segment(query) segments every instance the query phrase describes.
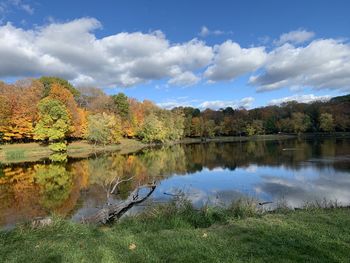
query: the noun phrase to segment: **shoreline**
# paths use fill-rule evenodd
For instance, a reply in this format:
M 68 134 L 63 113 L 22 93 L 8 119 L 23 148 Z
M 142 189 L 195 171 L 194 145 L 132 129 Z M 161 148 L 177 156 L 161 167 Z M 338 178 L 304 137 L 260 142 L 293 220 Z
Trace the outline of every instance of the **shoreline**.
M 162 146 L 180 144 L 204 143 L 215 142 L 236 142 L 257 141 L 280 140 L 299 138 L 305 139 L 312 138 L 350 138 L 350 133 L 343 132 L 343 133 L 321 134 L 319 133 L 295 135 L 297 134 L 280 134 L 248 136 L 225 136 L 209 138 L 185 138 L 179 141 L 164 143 L 145 144 L 138 140 L 125 138 L 121 140 L 120 144 L 104 145 L 94 145 L 89 143 L 85 140 L 76 141 L 69 143 L 67 153 L 69 158 L 88 158 L 90 155 L 111 152 L 118 152 L 121 154 L 129 154 L 134 153 L 148 147 Z M 53 153 L 48 147 L 35 142 L 30 143 L 20 143 L 0 145 L 0 163 L 6 163 L 35 162 L 48 157 Z

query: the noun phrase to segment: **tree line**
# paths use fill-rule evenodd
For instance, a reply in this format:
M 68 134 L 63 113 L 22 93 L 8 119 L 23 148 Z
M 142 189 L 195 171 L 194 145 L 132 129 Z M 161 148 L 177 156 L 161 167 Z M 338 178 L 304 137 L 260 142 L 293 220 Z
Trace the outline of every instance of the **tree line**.
M 0 142 L 18 142 L 39 141 L 49 144 L 51 149 L 55 151 L 66 151 L 67 141 L 81 139 L 86 139 L 95 144 L 103 144 L 118 143 L 122 137 L 135 138 L 147 143 L 174 141 L 187 137 L 242 136 L 249 136 L 262 134 L 318 132 L 350 131 L 350 95 L 334 98 L 326 102 L 319 101 L 311 103 L 286 102 L 280 105 L 263 107 L 249 110 L 243 108 L 235 109 L 228 107 L 224 109 L 215 110 L 207 109 L 203 111 L 190 107 L 178 107 L 171 110 L 166 110 L 159 107 L 152 102 L 147 100 L 140 102 L 121 93 L 114 95 L 107 95 L 100 89 L 92 87 L 77 88 L 64 79 L 53 77 L 40 77 L 42 78 L 20 80 L 13 84 L 0 83 Z

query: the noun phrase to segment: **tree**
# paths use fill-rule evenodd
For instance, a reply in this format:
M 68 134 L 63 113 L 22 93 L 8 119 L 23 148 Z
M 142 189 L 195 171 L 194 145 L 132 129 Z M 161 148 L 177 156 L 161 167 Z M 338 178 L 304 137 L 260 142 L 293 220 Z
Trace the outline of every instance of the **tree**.
M 164 133 L 166 141 L 167 140 L 174 141 L 178 140 L 182 138 L 184 133 L 184 116 L 182 110 L 178 109 L 170 111 L 164 110 L 160 110 L 156 112 L 157 115 L 162 124 L 165 134 Z
M 252 124 L 248 124 L 246 127 L 246 132 L 248 136 L 252 136 L 255 135 L 255 131 L 256 133 L 255 129 Z
M 73 95 L 70 91 L 59 84 L 58 83 L 54 83 L 51 85 L 51 89 L 48 97 L 61 101 L 66 107 L 69 113 L 70 117 L 72 121 L 72 125 L 70 128 L 70 136 L 77 138 L 81 138 L 84 137 L 84 130 L 86 130 L 86 115 L 82 110 L 78 108 L 76 101 L 74 99 Z
M 310 117 L 309 116 L 305 114 L 300 112 L 295 112 L 297 113 L 292 113 L 292 118 L 291 120 L 293 127 L 294 132 L 299 134 L 307 131 L 311 125 Z
M 66 144 L 64 140 L 69 133 L 71 120 L 68 112 L 65 106 L 59 101 L 48 97 L 41 100 L 38 105 L 39 113 L 39 121 L 35 127 L 34 132 L 34 139 L 44 141 L 50 141 L 52 150 L 58 151 L 62 151 L 66 150 Z
M 191 130 L 191 136 L 195 137 L 199 137 L 203 136 L 204 127 L 203 123 L 203 119 L 200 117 L 194 117 L 193 119 L 192 117 Z
M 203 134 L 205 137 L 209 137 L 210 138 L 215 136 L 215 130 L 216 132 L 215 127 L 216 129 L 215 121 L 213 120 L 208 120 L 204 122 L 204 130 Z
M 33 133 L 33 125 L 37 118 L 37 103 L 39 102 L 42 90 L 42 85 L 34 80 L 25 80 L 19 81 L 12 85 L 0 85 L 0 116 L 2 120 L 0 123 L 0 132 L 5 140 L 9 141 L 14 140 L 28 140 L 32 139 Z
M 334 123 L 332 114 L 326 113 L 322 113 L 320 116 L 319 121 L 320 125 L 320 129 L 325 132 L 332 132 L 334 129 Z
M 73 85 L 66 80 L 61 78 L 50 76 L 44 76 L 39 79 L 39 81 L 44 85 L 43 96 L 44 97 L 48 96 L 51 91 L 52 85 L 54 84 L 59 85 L 72 93 L 75 99 L 78 99 L 80 96 L 80 91 L 76 89 Z
M 112 98 L 116 109 L 116 113 L 120 115 L 123 120 L 124 120 L 128 117 L 130 109 L 129 110 L 129 105 L 128 98 L 125 94 L 121 93 L 116 94 L 118 95 L 113 95 Z
M 144 142 L 146 143 L 161 142 L 165 142 L 167 138 L 166 137 L 166 133 L 162 123 L 155 114 L 152 113 L 146 117 L 143 125 L 141 129 L 138 134 L 139 138 Z
M 101 114 L 99 113 L 94 115 L 90 115 L 88 118 L 87 139 L 91 142 L 105 145 L 111 143 L 119 143 L 122 134 L 121 127 L 121 123 L 120 119 L 116 116 L 111 114 L 103 113 Z

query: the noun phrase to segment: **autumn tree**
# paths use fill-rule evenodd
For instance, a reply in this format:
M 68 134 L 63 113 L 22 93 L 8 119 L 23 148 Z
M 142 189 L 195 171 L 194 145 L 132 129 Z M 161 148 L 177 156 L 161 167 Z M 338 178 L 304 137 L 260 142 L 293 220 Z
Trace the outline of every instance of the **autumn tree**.
M 334 129 L 334 123 L 332 114 L 326 113 L 322 113 L 320 116 L 319 121 L 320 125 L 320 129 L 325 132 L 332 132 Z
M 52 99 L 48 97 L 43 99 L 42 99 L 38 105 L 39 113 L 39 120 L 35 127 L 34 132 L 34 139 L 44 141 L 48 141 L 50 144 L 50 148 L 55 151 L 66 151 L 66 144 L 65 139 L 70 132 L 70 128 L 71 120 L 68 112 L 64 104 L 58 100 Z
M 66 107 L 69 113 L 69 115 L 72 121 L 72 124 L 70 128 L 70 136 L 77 138 L 83 138 L 86 132 L 86 124 L 87 126 L 86 114 L 83 109 L 79 109 L 77 104 L 72 94 L 69 89 L 64 88 L 64 87 L 57 83 L 52 83 L 50 91 L 48 97 L 57 100 L 61 101 Z
M 216 131 L 216 127 L 215 122 L 214 120 L 206 120 L 204 123 L 203 131 L 203 135 L 210 138 L 215 136 Z
M 300 134 L 298 133 L 303 133 L 307 131 L 309 128 L 311 124 L 310 118 L 309 116 L 304 114 L 305 113 L 298 112 L 294 112 L 296 113 L 292 113 L 292 117 L 291 120 L 293 127 L 294 132 Z
M 27 80 L 18 81 L 12 85 L 0 85 L 0 105 L 1 103 L 0 114 L 3 116 L 0 125 L 0 132 L 5 140 L 9 141 L 14 140 L 28 140 L 32 139 L 33 133 L 33 126 L 37 118 L 37 108 L 36 106 L 40 99 L 42 90 L 42 85 L 34 80 L 27 79 Z
M 203 136 L 204 128 L 203 119 L 200 117 L 193 117 L 191 123 L 191 136 L 195 137 L 199 137 Z
M 42 83 L 44 88 L 42 96 L 45 97 L 49 95 L 51 91 L 52 86 L 54 85 L 58 85 L 69 91 L 73 95 L 75 99 L 78 99 L 80 95 L 80 91 L 77 89 L 70 83 L 66 80 L 61 78 L 50 76 L 44 76 L 40 78 L 39 77 L 39 82 L 41 82 Z
M 122 135 L 121 124 L 121 120 L 115 115 L 105 113 L 99 114 L 90 115 L 88 118 L 87 139 L 91 142 L 97 144 L 101 144 L 105 145 L 111 143 L 118 143 L 120 140 Z
M 166 139 L 166 134 L 165 129 L 162 122 L 160 121 L 156 115 L 152 113 L 148 115 L 145 119 L 144 123 L 138 134 L 139 137 L 143 142 L 148 143 L 154 143 L 165 142 L 167 138 Z

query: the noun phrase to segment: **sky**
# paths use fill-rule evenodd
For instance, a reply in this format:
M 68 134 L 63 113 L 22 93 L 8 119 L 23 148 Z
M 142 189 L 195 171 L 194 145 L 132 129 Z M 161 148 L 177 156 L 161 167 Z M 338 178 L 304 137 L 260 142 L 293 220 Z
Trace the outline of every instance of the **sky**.
M 350 1 L 303 0 L 286 0 L 202 1 L 188 0 L 166 1 L 158 0 L 98 1 L 0 0 L 0 80 L 11 82 L 22 78 L 46 75 L 63 77 L 77 86 L 87 87 L 92 86 L 101 88 L 108 94 L 122 93 L 140 100 L 148 99 L 165 108 L 188 106 L 217 109 L 229 106 L 251 108 L 281 103 L 292 100 L 308 102 L 350 93 Z

